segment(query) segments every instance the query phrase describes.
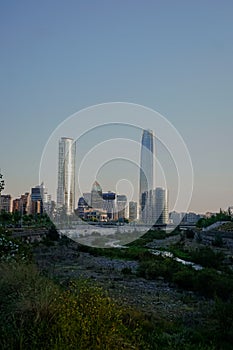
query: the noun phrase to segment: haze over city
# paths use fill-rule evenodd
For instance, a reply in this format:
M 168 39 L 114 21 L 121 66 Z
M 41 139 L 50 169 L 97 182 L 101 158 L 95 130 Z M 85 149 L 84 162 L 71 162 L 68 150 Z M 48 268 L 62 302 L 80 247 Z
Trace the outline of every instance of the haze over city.
M 145 3 L 141 1 L 95 2 L 70 1 L 68 5 L 62 1 L 41 2 L 37 4 L 25 1 L 1 3 L 0 39 L 1 43 L 1 75 L 0 86 L 1 98 L 1 173 L 3 173 L 6 185 L 4 192 L 18 196 L 39 183 L 39 167 L 43 148 L 54 129 L 70 115 L 86 107 L 105 102 L 118 101 L 140 104 L 156 110 L 168 119 L 183 137 L 191 156 L 194 170 L 194 190 L 189 210 L 197 212 L 215 211 L 233 205 L 232 194 L 232 175 L 233 171 L 232 152 L 233 141 L 231 136 L 233 123 L 232 112 L 233 108 L 232 93 L 233 87 L 232 2 L 202 1 L 191 2 L 183 1 L 149 1 Z

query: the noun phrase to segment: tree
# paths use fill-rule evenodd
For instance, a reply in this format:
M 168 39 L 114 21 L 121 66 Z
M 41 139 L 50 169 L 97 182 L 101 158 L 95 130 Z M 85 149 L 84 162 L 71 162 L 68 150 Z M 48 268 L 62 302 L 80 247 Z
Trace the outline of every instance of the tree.
M 15 211 L 12 215 L 13 215 L 13 219 L 12 217 L 14 225 L 17 226 L 18 225 L 20 220 L 21 220 L 21 213 L 19 211 Z
M 1 197 L 1 193 L 5 186 L 5 183 L 3 179 L 2 180 L 3 176 L 0 172 L 0 199 Z M 1 200 L 0 202 L 0 211 L 1 209 Z
M 3 179 L 2 180 L 3 176 L 0 172 L 0 196 L 1 194 L 1 193 L 5 186 L 5 183 Z
M 0 220 L 4 227 L 6 227 L 6 225 L 10 224 L 11 220 L 11 214 L 5 211 L 1 211 L 0 216 Z

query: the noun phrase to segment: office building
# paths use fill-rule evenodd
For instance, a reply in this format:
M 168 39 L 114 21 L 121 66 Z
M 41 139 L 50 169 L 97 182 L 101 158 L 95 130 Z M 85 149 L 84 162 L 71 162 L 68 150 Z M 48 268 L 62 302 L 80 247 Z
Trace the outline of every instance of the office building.
M 84 198 L 85 197 L 80 197 L 78 201 L 78 206 L 77 211 L 75 211 L 80 218 L 84 218 L 85 217 L 85 213 L 89 208 L 89 207 L 87 203 Z
M 66 215 L 70 215 L 74 212 L 75 200 L 75 162 L 76 148 L 76 144 L 72 138 L 62 137 L 59 141 L 58 167 L 58 176 L 57 199 L 57 204 L 58 208 L 64 207 Z
M 168 204 L 168 192 L 166 189 L 158 187 L 156 189 L 144 192 L 142 195 L 142 202 L 143 210 L 141 213 L 141 221 L 146 224 L 149 225 L 166 225 L 169 223 Z
M 178 225 L 179 225 L 182 219 L 181 213 L 174 211 L 170 213 L 169 216 L 169 217 L 171 224 Z
M 36 214 L 42 214 L 43 212 L 43 198 L 42 200 L 43 194 L 43 185 L 38 185 L 38 186 L 31 188 L 31 206 L 30 210 L 31 214 L 35 215 Z
M 13 200 L 13 206 L 12 211 L 15 212 L 17 211 L 24 215 L 25 214 L 30 214 L 31 212 L 31 197 L 29 192 L 25 192 L 27 193 L 21 195 L 20 198 L 17 198 Z
M 19 200 L 19 210 L 21 214 L 29 214 L 30 211 L 31 197 L 29 192 L 24 193 L 26 194 L 22 194 Z
M 135 221 L 137 218 L 137 202 L 131 201 L 129 203 L 129 221 Z
M 169 222 L 168 203 L 168 193 L 167 189 L 166 189 L 159 187 L 157 188 L 156 188 L 154 192 L 155 194 L 155 212 L 156 224 L 159 225 L 167 225 Z
M 17 198 L 13 200 L 13 206 L 12 210 L 13 212 L 20 211 L 20 198 Z M 30 209 L 29 207 L 29 211 L 30 213 Z
M 110 191 L 106 193 L 103 193 L 103 210 L 106 211 L 108 220 L 113 220 L 114 218 L 114 214 L 116 211 L 116 207 L 115 202 L 116 194 L 113 192 Z
M 11 195 L 7 194 L 9 195 L 1 195 L 0 198 L 0 210 L 3 211 L 8 212 L 6 213 L 11 213 L 13 208 L 13 203 Z
M 95 181 L 92 187 L 91 194 L 91 207 L 94 209 L 103 209 L 103 202 L 102 189 L 100 185 L 97 181 Z
M 185 213 L 182 217 L 181 225 L 182 224 L 184 224 L 195 225 L 200 218 L 201 218 L 200 215 L 193 212 L 187 212 L 189 213 Z
M 126 217 L 127 198 L 126 195 L 117 195 L 116 202 L 117 200 L 116 207 L 117 205 L 118 220 L 123 221 Z
M 84 194 L 83 192 L 83 197 L 88 206 L 91 207 L 91 192 L 85 192 Z
M 140 214 L 140 218 L 143 222 L 146 215 L 142 212 L 145 210 L 148 210 L 148 204 L 147 202 L 150 197 L 150 191 L 154 189 L 154 166 L 155 144 L 155 138 L 153 132 L 150 130 L 143 130 L 142 138 L 141 143 L 141 150 L 140 167 L 139 190 L 139 196 Z M 146 208 L 147 205 L 147 209 Z

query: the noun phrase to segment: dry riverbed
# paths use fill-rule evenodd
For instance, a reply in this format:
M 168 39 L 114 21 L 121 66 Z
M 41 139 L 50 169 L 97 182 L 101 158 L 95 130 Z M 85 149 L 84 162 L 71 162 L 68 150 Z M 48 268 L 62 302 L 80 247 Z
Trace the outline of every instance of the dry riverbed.
M 56 242 L 54 246 L 48 246 L 40 245 L 34 249 L 34 257 L 37 264 L 40 269 L 51 277 L 55 278 L 61 283 L 66 284 L 70 280 L 82 277 L 90 279 L 107 290 L 110 296 L 115 299 L 118 304 L 135 307 L 139 310 L 156 317 L 164 317 L 168 320 L 182 319 L 185 323 L 190 325 L 203 322 L 202 315 L 208 310 L 209 302 L 191 292 L 183 291 L 179 290 L 174 286 L 166 282 L 161 278 L 151 281 L 136 276 L 136 271 L 139 264 L 135 261 L 131 261 L 112 259 L 106 257 L 89 255 L 89 253 L 79 252 L 77 243 L 72 241 L 67 245 L 60 245 Z

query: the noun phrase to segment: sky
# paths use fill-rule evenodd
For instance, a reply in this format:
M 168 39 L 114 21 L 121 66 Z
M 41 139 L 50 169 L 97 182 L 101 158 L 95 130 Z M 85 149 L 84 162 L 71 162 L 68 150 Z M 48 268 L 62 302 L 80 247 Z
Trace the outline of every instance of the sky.
M 233 39 L 233 1 L 199 0 L 192 1 L 182 0 L 152 0 L 143 1 L 135 0 L 63 1 L 57 0 L 25 1 L 8 0 L 0 2 L 0 147 L 1 151 L 0 168 L 5 180 L 6 187 L 4 192 L 17 196 L 38 184 L 40 160 L 46 143 L 55 128 L 69 116 L 84 108 L 97 104 L 115 101 L 134 103 L 149 107 L 159 112 L 173 124 L 185 141 L 192 160 L 194 173 L 194 188 L 189 210 L 198 212 L 215 211 L 233 205 L 232 175 L 233 171 L 232 151 L 233 147 Z

